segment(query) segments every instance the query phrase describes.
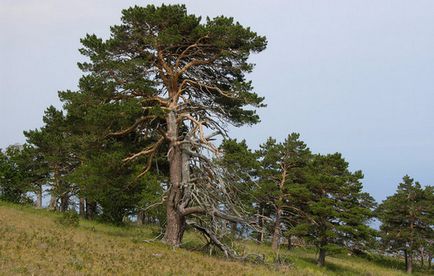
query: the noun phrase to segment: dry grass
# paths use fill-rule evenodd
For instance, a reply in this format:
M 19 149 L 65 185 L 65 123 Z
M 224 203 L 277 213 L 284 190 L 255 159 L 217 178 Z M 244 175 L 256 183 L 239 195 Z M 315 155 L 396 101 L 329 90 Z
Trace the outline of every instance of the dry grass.
M 308 251 L 298 250 L 291 252 L 283 250 L 281 256 L 291 262 L 292 266 L 281 266 L 277 267 L 272 264 L 274 259 L 273 254 L 268 246 L 263 245 L 259 246 L 253 243 L 244 243 L 240 245 L 250 252 L 258 252 L 266 254 L 268 264 L 260 265 L 230 261 L 217 257 L 211 257 L 199 252 L 183 249 L 174 250 L 158 242 L 149 243 L 143 242 L 156 235 L 151 228 L 123 227 L 115 227 L 88 221 L 81 221 L 79 228 L 65 227 L 56 223 L 57 215 L 44 210 L 36 210 L 31 208 L 15 206 L 0 202 L 0 275 L 400 275 L 400 271 L 370 263 L 365 260 L 351 257 L 339 258 L 328 257 L 328 267 L 319 269 L 313 262 L 314 254 Z M 189 233 L 186 237 L 186 247 L 196 247 L 200 240 L 194 233 Z

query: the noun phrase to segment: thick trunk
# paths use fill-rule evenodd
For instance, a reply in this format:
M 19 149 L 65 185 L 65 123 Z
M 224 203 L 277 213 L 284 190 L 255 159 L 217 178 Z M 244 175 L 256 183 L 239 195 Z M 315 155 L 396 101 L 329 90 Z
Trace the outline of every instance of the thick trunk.
M 39 184 L 38 189 L 36 193 L 36 208 L 42 208 L 42 204 L 43 192 L 42 185 L 40 185 Z
M 144 212 L 143 210 L 139 210 L 137 213 L 137 225 L 144 225 L 144 223 L 145 217 Z
M 317 261 L 317 265 L 323 267 L 325 265 L 326 251 L 322 246 L 319 250 L 318 260 Z
M 274 228 L 272 239 L 272 247 L 273 251 L 274 251 L 278 250 L 280 241 L 280 236 L 281 228 L 280 230 L 281 218 L 281 212 L 280 208 L 277 208 L 276 213 L 275 223 Z
M 166 243 L 172 246 L 179 246 L 181 243 L 185 228 L 185 218 L 176 210 L 168 206 L 167 210 L 167 223 L 164 238 L 165 243 Z
M 80 197 L 79 200 L 79 213 L 81 218 L 85 218 L 86 217 L 85 206 L 85 199 L 82 197 Z
M 177 127 L 176 116 L 174 112 L 169 112 L 169 113 L 166 119 L 167 123 L 167 137 L 170 141 L 170 147 L 168 159 L 169 163 L 169 168 L 170 186 L 169 193 L 166 204 L 166 211 L 167 221 L 164 239 L 163 237 L 164 242 L 172 246 L 179 246 L 181 243 L 185 228 L 185 218 L 181 213 L 179 208 L 182 200 L 182 189 L 181 185 L 182 179 L 183 160 L 182 152 L 177 140 L 178 136 L 178 131 Z

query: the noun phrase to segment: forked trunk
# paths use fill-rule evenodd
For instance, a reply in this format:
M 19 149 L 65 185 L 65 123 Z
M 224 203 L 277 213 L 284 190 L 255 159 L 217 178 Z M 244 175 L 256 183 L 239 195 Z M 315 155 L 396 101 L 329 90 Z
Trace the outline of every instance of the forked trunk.
M 325 265 L 326 251 L 322 246 L 319 250 L 319 253 L 317 263 L 318 266 L 323 267 Z
M 272 239 L 272 247 L 273 251 L 277 251 L 279 247 L 280 240 L 280 236 L 281 228 L 280 230 L 281 218 L 281 212 L 280 208 L 277 208 L 276 215 L 275 223 L 274 228 Z

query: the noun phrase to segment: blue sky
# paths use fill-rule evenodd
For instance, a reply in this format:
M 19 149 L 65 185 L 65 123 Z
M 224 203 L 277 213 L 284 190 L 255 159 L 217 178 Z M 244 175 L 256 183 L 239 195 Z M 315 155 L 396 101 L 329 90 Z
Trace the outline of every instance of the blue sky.
M 221 15 L 231 16 L 269 39 L 268 49 L 251 59 L 258 65 L 250 76 L 258 93 L 266 97 L 267 107 L 259 111 L 262 121 L 259 125 L 231 130 L 232 137 L 245 138 L 254 149 L 269 136 L 282 140 L 289 132 L 298 132 L 313 151 L 323 153 L 341 152 L 350 163 L 353 170 L 360 169 L 365 173 L 364 186 L 378 201 L 393 193 L 403 175 L 408 174 L 423 184 L 434 185 L 434 1 L 367 0 L 359 1 L 344 0 L 340 1 L 276 1 L 201 1 L 183 1 L 191 13 L 211 17 Z M 42 113 L 49 104 L 61 107 L 57 97 L 57 90 L 75 89 L 81 73 L 75 65 L 81 58 L 78 52 L 80 38 L 89 32 L 107 38 L 109 26 L 119 22 L 121 9 L 133 5 L 159 4 L 163 1 L 130 1 L 84 0 L 67 1 L 49 0 L 1 0 L 0 5 L 0 149 L 10 144 L 25 142 L 21 131 L 42 126 Z

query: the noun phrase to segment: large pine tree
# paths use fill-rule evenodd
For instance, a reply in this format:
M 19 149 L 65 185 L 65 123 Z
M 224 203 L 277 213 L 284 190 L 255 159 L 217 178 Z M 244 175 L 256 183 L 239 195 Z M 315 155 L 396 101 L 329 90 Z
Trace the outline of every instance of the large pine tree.
M 180 244 L 185 227 L 185 218 L 192 214 L 209 214 L 227 218 L 235 218 L 223 213 L 208 200 L 199 200 L 213 197 L 209 193 L 218 193 L 222 186 L 216 183 L 217 176 L 204 151 L 217 154 L 217 149 L 210 141 L 208 134 L 213 133 L 225 135 L 225 124 L 230 123 L 234 125 L 251 124 L 258 122 L 259 118 L 252 109 L 246 109 L 247 106 L 256 107 L 262 106 L 263 99 L 252 92 L 251 83 L 246 80 L 246 74 L 254 68 L 248 61 L 250 53 L 262 51 L 266 45 L 266 39 L 231 19 L 223 16 L 204 20 L 200 17 L 188 14 L 184 5 L 163 5 L 159 7 L 149 5 L 145 7 L 133 7 L 122 11 L 122 24 L 111 27 L 111 37 L 107 40 L 103 40 L 93 35 L 88 35 L 82 40 L 83 46 L 81 53 L 89 58 L 89 62 L 81 63 L 80 67 L 84 72 L 103 79 L 104 85 L 111 88 L 111 101 L 121 103 L 125 100 L 134 99 L 141 112 L 131 126 L 120 129 L 111 135 L 126 135 L 132 132 L 144 133 L 151 128 L 158 141 L 139 152 L 132 153 L 125 161 L 129 161 L 139 157 L 147 156 L 147 164 L 142 175 L 151 168 L 153 157 L 165 146 L 169 164 L 169 182 L 166 200 L 167 225 L 164 239 L 168 244 L 176 246 Z

